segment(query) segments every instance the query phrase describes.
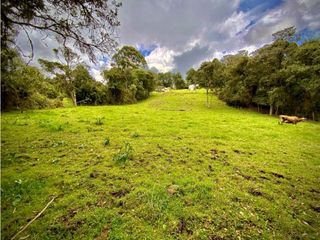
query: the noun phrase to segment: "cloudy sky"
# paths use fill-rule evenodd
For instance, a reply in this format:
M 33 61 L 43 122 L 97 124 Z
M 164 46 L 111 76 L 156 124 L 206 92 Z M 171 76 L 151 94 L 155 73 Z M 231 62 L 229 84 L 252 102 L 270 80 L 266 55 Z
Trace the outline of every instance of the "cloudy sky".
M 308 37 L 320 34 L 320 0 L 314 0 L 194 0 L 122 0 L 123 4 L 119 11 L 119 19 L 122 25 L 117 29 L 121 45 L 133 45 L 144 55 L 150 68 L 156 68 L 159 72 L 178 71 L 184 75 L 186 71 L 192 67 L 197 68 L 203 61 L 221 57 L 226 54 L 232 54 L 244 49 L 250 52 L 272 41 L 272 33 L 294 25 L 301 34 Z M 37 46 L 36 53 L 36 58 L 40 57 L 50 59 L 54 58 L 50 46 L 55 48 L 55 42 L 49 38 L 43 42 L 34 32 L 34 45 Z M 83 60 L 89 64 L 91 74 L 97 79 L 101 80 L 100 71 L 109 65 L 108 56 L 99 56 L 99 63 L 95 65 L 89 62 L 85 56 Z M 22 40 L 21 44 L 23 49 L 28 49 L 27 42 Z
M 221 57 L 226 54 L 235 53 L 240 50 L 245 49 L 250 52 L 272 41 L 272 33 L 290 26 L 294 26 L 304 34 L 312 35 L 320 29 L 320 0 L 314 0 L 218 0 L 135 0 L 123 0 L 123 5 L 120 11 L 120 18 L 121 26 L 119 30 L 120 41 L 123 45 L 127 44 L 136 46 L 144 55 L 150 67 L 154 67 L 161 71 L 179 71 L 184 73 L 192 67 L 197 68 L 202 61 Z

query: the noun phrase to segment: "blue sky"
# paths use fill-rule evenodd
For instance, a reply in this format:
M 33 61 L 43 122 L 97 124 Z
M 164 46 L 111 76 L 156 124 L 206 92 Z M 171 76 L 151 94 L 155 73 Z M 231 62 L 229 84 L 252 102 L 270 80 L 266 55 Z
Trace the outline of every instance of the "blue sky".
M 255 8 L 259 7 L 262 12 L 269 10 L 278 6 L 282 4 L 284 2 L 281 0 L 241 0 L 238 9 L 238 11 L 248 12 Z

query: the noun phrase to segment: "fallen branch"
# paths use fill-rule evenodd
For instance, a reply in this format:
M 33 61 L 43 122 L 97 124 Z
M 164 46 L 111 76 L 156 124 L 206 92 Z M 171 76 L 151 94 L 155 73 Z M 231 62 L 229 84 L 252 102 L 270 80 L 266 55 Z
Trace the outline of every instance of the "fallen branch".
M 10 239 L 12 240 L 14 239 L 21 233 L 34 221 L 48 208 L 50 204 L 54 201 L 55 197 L 54 196 L 50 202 L 48 202 L 48 203 L 42 210 L 41 212 L 40 212 L 29 222 L 17 233 Z

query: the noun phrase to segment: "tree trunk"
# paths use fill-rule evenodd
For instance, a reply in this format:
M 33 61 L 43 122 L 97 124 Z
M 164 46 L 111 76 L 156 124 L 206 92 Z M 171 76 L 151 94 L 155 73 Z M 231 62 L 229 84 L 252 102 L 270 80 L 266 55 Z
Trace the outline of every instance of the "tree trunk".
M 209 96 L 208 92 L 209 94 L 208 89 L 207 87 L 206 91 L 207 97 L 207 99 L 206 104 L 207 102 L 207 107 L 209 107 Z
M 76 107 L 77 105 L 76 97 L 76 93 L 75 90 L 71 90 L 73 91 L 70 91 L 69 96 L 70 94 L 70 97 L 72 100 L 74 106 Z
M 271 104 L 270 106 L 269 115 L 272 116 L 273 114 L 273 105 Z
M 315 112 L 313 110 L 312 114 L 312 118 L 314 122 L 315 120 Z
M 277 105 L 275 115 L 278 115 L 278 107 Z

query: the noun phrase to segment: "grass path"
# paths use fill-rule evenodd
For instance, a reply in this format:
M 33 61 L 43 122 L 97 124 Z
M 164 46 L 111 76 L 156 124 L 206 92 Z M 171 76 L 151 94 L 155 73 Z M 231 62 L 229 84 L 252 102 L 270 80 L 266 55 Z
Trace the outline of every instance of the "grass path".
M 147 100 L 134 105 L 83 107 L 6 113 L 2 114 L 1 163 L 1 191 L 2 239 L 8 239 L 30 220 L 56 195 L 55 201 L 20 237 L 30 236 L 28 239 L 320 239 L 320 123 L 306 122 L 295 125 L 277 125 L 277 118 L 248 111 L 231 108 L 213 97 L 210 108 L 205 107 L 205 92 L 174 91 L 166 93 L 157 93 Z M 133 157 L 124 164 L 119 164 L 112 159 L 126 142 L 134 148 Z M 111 144 L 104 144 L 107 138 Z

